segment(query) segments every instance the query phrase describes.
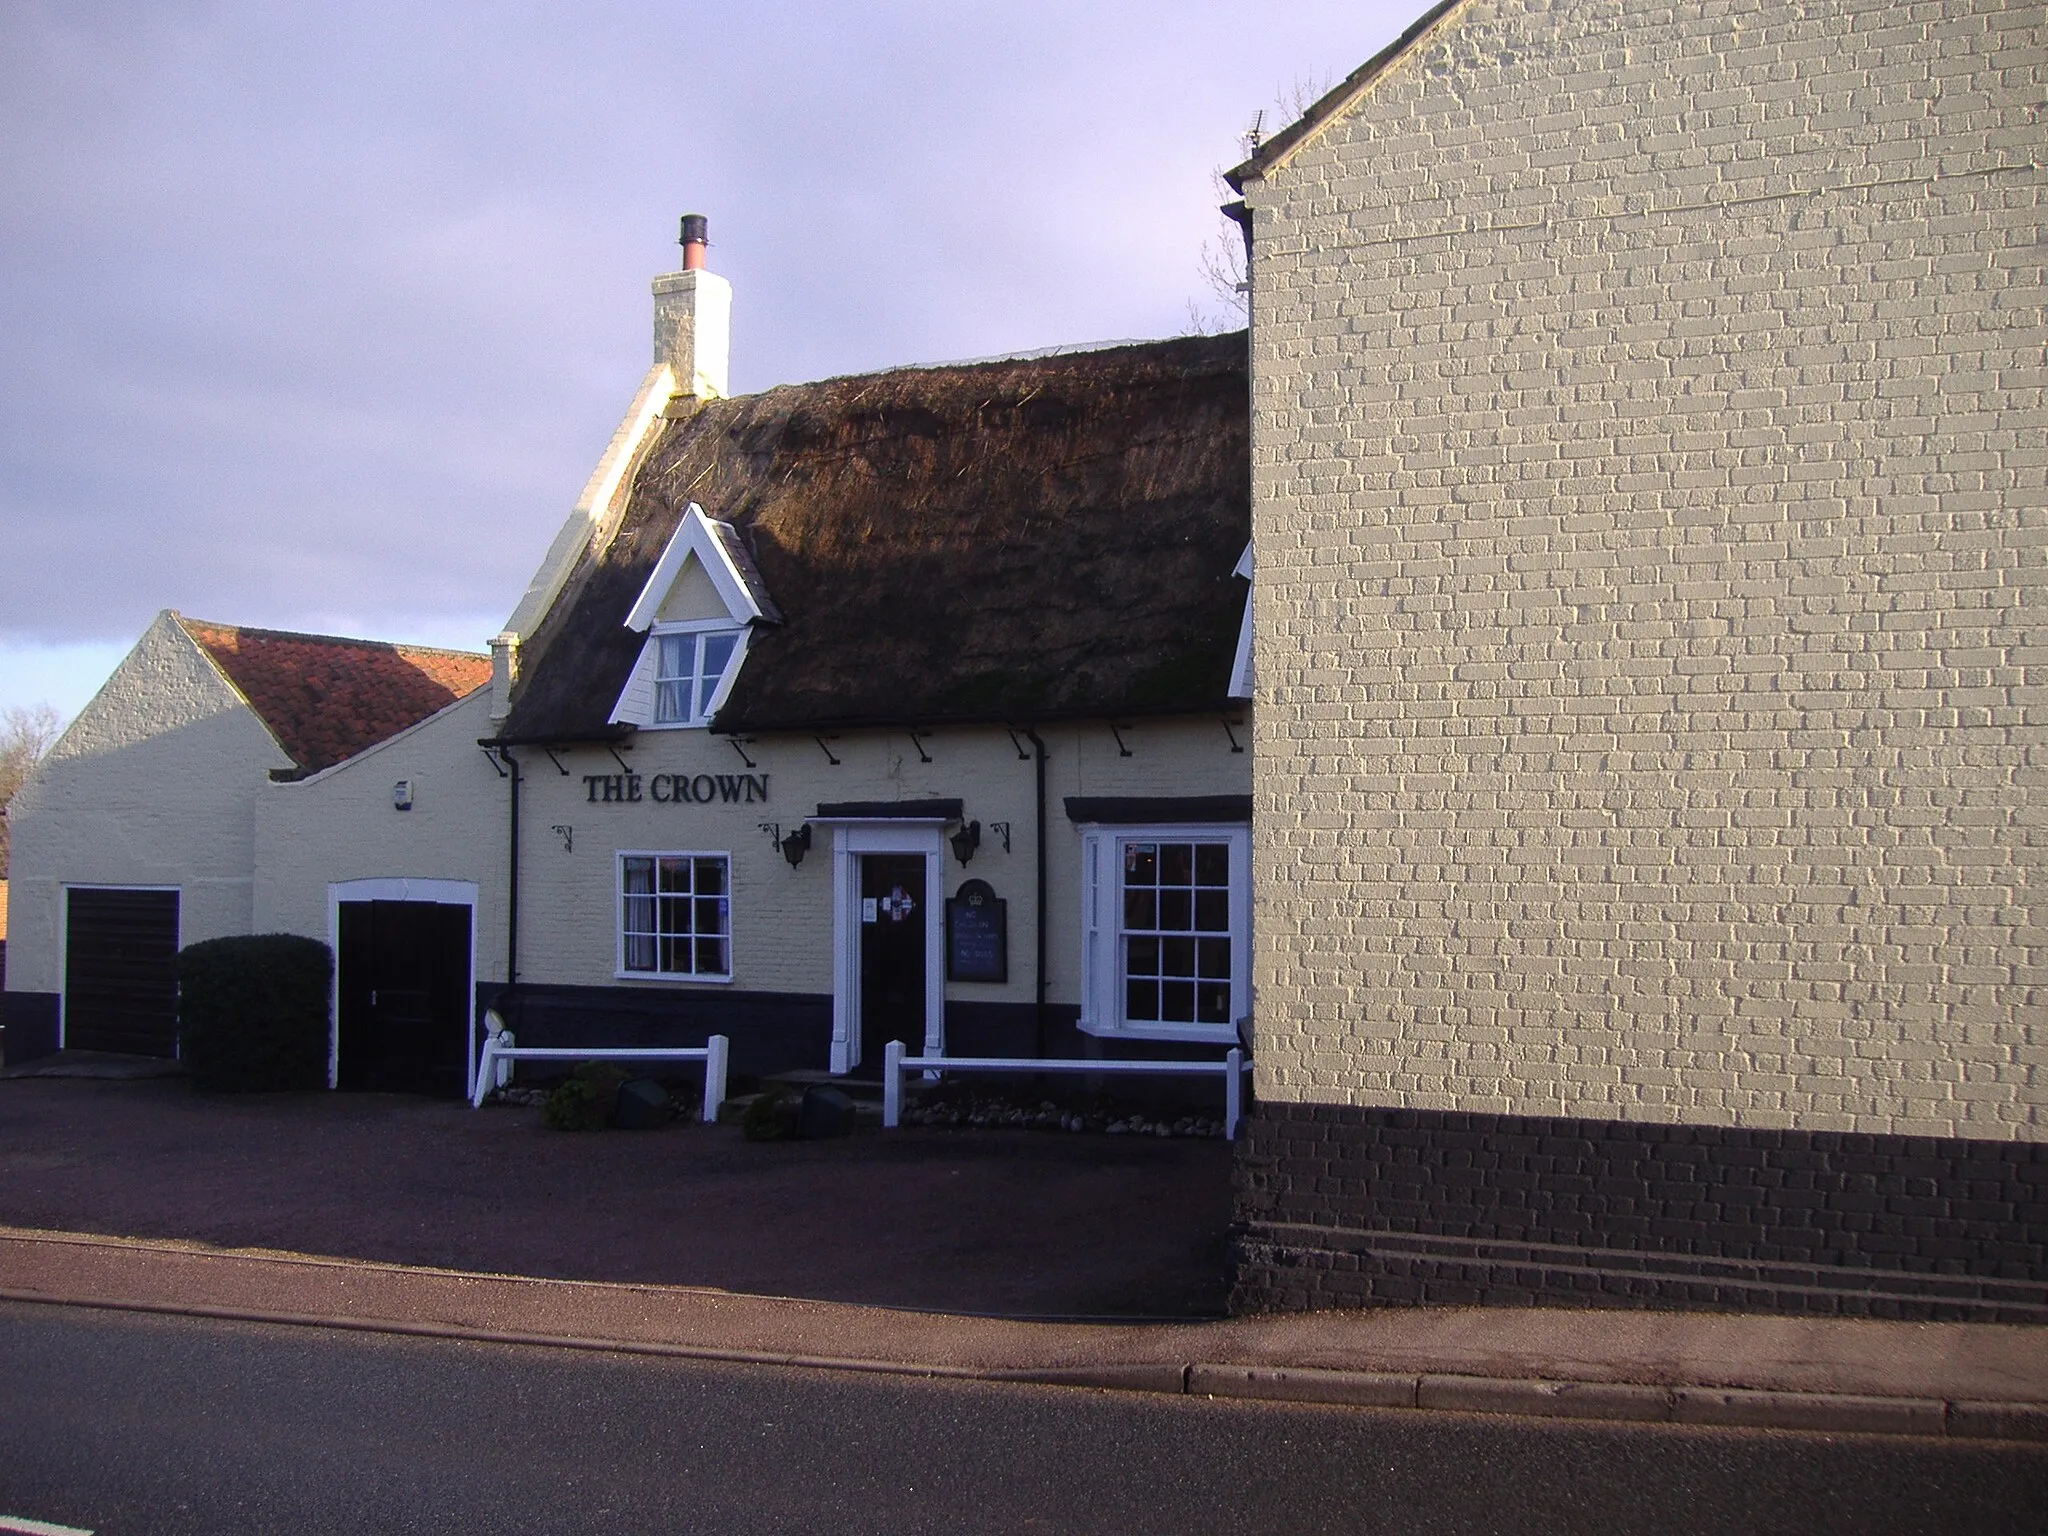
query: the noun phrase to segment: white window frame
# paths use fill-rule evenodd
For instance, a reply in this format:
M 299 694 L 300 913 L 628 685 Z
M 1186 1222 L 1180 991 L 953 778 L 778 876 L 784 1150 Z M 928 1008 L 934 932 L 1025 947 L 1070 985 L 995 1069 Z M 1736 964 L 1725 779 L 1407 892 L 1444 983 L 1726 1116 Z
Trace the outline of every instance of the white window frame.
M 643 661 L 650 673 L 651 697 L 647 720 L 641 726 L 642 730 L 705 729 L 719 708 L 723 706 L 744 659 L 750 631 L 725 619 L 660 622 L 650 629 Z M 685 635 L 697 637 L 693 652 L 701 665 L 703 639 L 720 634 L 730 634 L 734 639 L 734 649 L 709 700 L 699 711 L 701 672 L 692 675 L 689 696 L 691 712 L 677 721 L 658 719 L 661 681 L 660 655 L 662 639 Z
M 1102 1038 L 1236 1044 L 1239 1022 L 1249 1014 L 1251 946 L 1250 829 L 1243 822 L 1127 825 L 1089 824 L 1082 825 L 1081 960 L 1081 1031 Z M 1126 1021 L 1123 928 L 1123 849 L 1129 843 L 1222 842 L 1230 848 L 1229 935 L 1231 941 L 1230 1022 L 1221 1024 Z
M 622 981 L 649 983 L 729 985 L 735 973 L 734 861 L 729 850 L 622 849 L 616 851 L 614 869 L 615 915 L 615 978 Z M 624 864 L 628 858 L 675 859 L 719 859 L 725 864 L 726 970 L 721 974 L 668 972 L 656 970 L 628 969 L 626 962 L 627 916 Z M 657 930 L 657 959 L 659 938 Z

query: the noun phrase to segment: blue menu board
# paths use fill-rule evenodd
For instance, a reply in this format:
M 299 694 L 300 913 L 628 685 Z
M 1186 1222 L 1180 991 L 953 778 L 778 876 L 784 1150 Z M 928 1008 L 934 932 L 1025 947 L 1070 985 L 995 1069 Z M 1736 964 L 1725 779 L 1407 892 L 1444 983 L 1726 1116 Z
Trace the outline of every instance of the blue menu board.
M 1002 983 L 1007 981 L 1007 905 L 984 880 L 975 879 L 964 882 L 955 896 L 946 900 L 947 978 L 953 981 Z

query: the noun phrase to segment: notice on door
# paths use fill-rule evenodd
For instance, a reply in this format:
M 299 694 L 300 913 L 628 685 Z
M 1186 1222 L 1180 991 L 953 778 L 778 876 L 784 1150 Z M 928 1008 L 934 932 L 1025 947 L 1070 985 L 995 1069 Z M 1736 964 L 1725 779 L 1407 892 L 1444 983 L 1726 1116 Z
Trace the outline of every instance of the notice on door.
M 955 896 L 946 901 L 947 976 L 950 981 L 997 983 L 1007 982 L 1007 902 L 997 897 L 986 881 L 975 879 L 964 882 Z

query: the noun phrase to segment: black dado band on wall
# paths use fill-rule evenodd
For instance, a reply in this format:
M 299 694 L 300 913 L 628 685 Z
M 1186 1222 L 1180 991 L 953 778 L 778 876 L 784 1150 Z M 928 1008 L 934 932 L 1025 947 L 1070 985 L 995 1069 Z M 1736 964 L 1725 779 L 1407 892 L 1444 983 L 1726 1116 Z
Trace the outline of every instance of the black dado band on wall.
M 2044 1144 L 1264 1103 L 1244 1125 L 1237 1167 L 1233 1309 L 1257 1311 L 1398 1303 L 1709 1307 L 1845 1315 L 2048 1322 L 2048 1147 Z

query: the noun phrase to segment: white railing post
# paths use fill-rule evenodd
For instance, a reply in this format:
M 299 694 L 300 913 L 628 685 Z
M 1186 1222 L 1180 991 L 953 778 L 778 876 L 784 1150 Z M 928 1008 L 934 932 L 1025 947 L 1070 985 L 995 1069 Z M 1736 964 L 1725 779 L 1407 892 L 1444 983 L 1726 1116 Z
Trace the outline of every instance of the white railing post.
M 503 1078 L 509 1074 L 510 1063 L 499 1059 L 500 1050 L 514 1043 L 510 1031 L 499 1030 L 487 1034 L 479 1058 L 471 1094 L 472 1108 L 480 1108 L 496 1078 L 496 1086 L 503 1086 Z
M 1226 1055 L 1226 1110 L 1225 1131 L 1226 1139 L 1234 1140 L 1242 1109 L 1242 1066 L 1243 1054 L 1241 1048 L 1232 1048 Z
M 702 1118 L 703 1124 L 715 1124 L 726 1095 L 729 1038 L 721 1033 L 708 1036 L 706 1044 L 705 1073 Z
M 501 1030 L 494 1041 L 496 1062 L 493 1086 L 501 1090 L 511 1085 L 515 1069 L 515 1062 L 504 1053 L 516 1046 L 516 1037 L 510 1030 Z
M 896 1128 L 899 1124 L 901 1111 L 904 1045 L 901 1041 L 891 1040 L 885 1045 L 883 1079 L 883 1128 Z

